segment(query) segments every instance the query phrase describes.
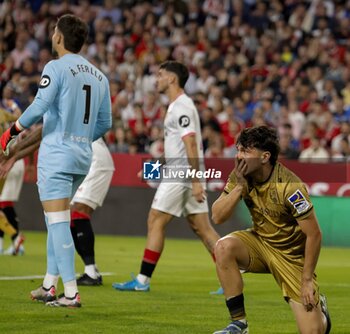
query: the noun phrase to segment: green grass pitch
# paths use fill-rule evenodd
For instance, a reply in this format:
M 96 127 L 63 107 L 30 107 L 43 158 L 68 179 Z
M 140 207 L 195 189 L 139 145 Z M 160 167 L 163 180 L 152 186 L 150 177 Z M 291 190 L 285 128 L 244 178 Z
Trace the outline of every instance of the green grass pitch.
M 25 256 L 0 256 L 0 334 L 27 333 L 86 333 L 187 334 L 199 334 L 210 333 L 225 326 L 228 322 L 228 315 L 222 296 L 211 296 L 208 291 L 218 289 L 218 283 L 211 258 L 199 241 L 167 239 L 164 252 L 152 280 L 150 293 L 119 292 L 111 288 L 112 282 L 128 280 L 130 272 L 138 272 L 146 238 L 137 238 L 110 236 L 96 236 L 96 258 L 101 272 L 110 272 L 114 275 L 104 277 L 104 285 L 100 287 L 81 287 L 80 291 L 83 305 L 82 309 L 52 309 L 29 299 L 29 292 L 41 284 L 42 279 L 4 280 L 5 277 L 37 275 L 43 275 L 45 271 L 45 233 L 26 232 Z M 293 334 L 297 332 L 292 313 L 282 297 L 278 287 L 270 275 L 244 274 L 245 296 L 250 332 L 254 334 L 278 333 Z M 333 323 L 332 334 L 341 334 L 350 333 L 350 300 L 349 296 L 350 280 L 350 249 L 323 248 L 317 271 L 321 290 L 327 297 Z M 83 265 L 77 255 L 76 260 L 76 270 L 81 272 Z M 58 292 L 62 292 L 61 284 Z

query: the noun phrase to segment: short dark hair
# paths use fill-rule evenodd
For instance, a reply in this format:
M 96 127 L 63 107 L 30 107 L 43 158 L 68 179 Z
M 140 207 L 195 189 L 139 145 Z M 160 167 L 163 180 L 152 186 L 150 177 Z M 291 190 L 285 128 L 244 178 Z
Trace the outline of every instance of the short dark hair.
M 163 69 L 167 71 L 175 73 L 178 78 L 179 86 L 183 89 L 189 77 L 189 72 L 186 66 L 179 62 L 175 61 L 165 61 L 167 62 L 163 62 L 160 66 L 160 69 Z
M 80 52 L 81 49 L 87 38 L 88 32 L 88 27 L 86 23 L 79 18 L 75 16 L 70 14 L 62 15 L 58 20 L 57 25 L 57 29 L 61 32 L 64 37 L 64 45 L 65 49 L 71 52 L 76 53 Z
M 280 149 L 279 145 L 277 132 L 276 129 L 265 126 L 259 126 L 243 129 L 236 143 L 241 145 L 245 148 L 255 148 L 261 150 L 270 152 L 271 156 L 270 157 L 270 162 L 273 166 L 276 163 Z

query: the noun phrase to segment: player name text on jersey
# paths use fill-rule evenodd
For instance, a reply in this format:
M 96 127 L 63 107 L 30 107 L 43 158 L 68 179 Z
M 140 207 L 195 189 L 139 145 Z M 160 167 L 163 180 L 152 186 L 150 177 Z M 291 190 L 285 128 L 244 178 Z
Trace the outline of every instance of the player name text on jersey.
M 77 64 L 76 66 L 76 70 L 70 67 L 71 72 L 74 77 L 80 73 L 88 73 L 94 76 L 100 81 L 102 81 L 102 75 L 97 70 L 90 66 Z

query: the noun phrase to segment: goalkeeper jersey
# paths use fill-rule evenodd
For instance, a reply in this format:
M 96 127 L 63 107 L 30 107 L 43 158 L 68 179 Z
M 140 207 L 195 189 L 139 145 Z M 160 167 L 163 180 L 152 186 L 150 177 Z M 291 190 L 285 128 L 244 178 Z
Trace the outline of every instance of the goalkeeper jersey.
M 19 119 L 19 123 L 26 129 L 43 118 L 43 124 L 42 141 L 39 151 L 38 166 L 54 171 L 78 174 L 87 174 L 91 163 L 92 151 L 91 146 L 92 142 L 103 135 L 111 126 L 111 103 L 108 80 L 98 69 L 78 54 L 67 54 L 57 60 L 50 61 L 44 68 L 40 82 L 38 92 L 33 102 Z

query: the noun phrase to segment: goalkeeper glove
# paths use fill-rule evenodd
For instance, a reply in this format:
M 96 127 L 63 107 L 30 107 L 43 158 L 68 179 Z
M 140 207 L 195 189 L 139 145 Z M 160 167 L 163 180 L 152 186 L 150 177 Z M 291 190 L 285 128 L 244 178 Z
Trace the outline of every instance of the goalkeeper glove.
M 17 136 L 21 133 L 20 132 L 24 130 L 23 128 L 18 121 L 17 121 L 12 127 L 6 130 L 2 135 L 0 139 L 0 144 L 4 155 L 7 156 L 10 154 L 10 148 L 15 141 Z

